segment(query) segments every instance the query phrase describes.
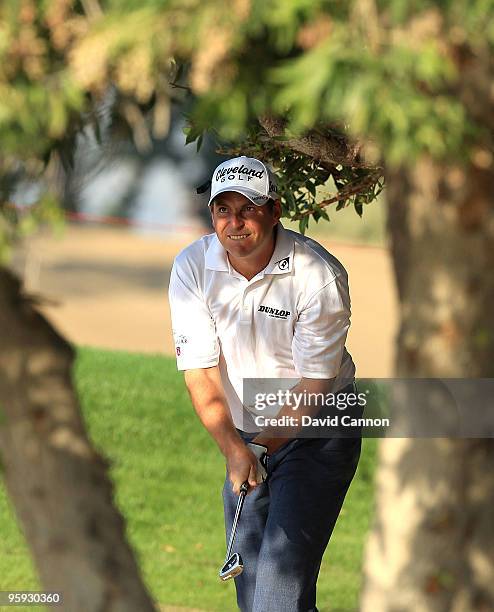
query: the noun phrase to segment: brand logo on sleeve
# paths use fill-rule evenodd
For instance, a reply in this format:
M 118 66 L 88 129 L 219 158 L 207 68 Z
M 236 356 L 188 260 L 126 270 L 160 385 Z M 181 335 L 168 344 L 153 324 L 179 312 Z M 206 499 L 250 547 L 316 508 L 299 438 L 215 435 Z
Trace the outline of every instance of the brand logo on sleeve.
M 264 305 L 259 305 L 258 312 L 266 313 L 269 317 L 274 318 L 282 319 L 286 320 L 290 316 L 291 312 L 287 310 L 282 310 L 271 307 Z
M 188 337 L 182 334 L 180 334 L 175 336 L 176 354 L 178 358 L 181 354 L 185 345 L 188 343 Z

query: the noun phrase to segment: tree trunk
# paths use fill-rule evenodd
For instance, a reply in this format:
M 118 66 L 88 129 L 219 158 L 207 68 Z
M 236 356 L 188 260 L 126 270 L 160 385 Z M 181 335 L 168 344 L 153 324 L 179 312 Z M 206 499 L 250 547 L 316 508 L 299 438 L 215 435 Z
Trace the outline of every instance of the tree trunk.
M 387 180 L 388 222 L 401 308 L 401 323 L 397 343 L 396 374 L 403 378 L 490 378 L 494 371 L 494 328 L 492 319 L 494 303 L 494 173 L 492 168 L 442 166 L 424 158 L 412 168 L 390 171 Z M 494 441 L 490 439 L 390 439 L 382 440 L 377 478 L 377 504 L 375 524 L 367 545 L 362 611 L 465 612 L 494 610 Z
M 112 486 L 107 475 L 107 463 L 93 449 L 87 437 L 71 378 L 73 351 L 67 343 L 36 310 L 32 303 L 21 294 L 19 281 L 6 270 L 0 267 L 0 449 L 6 485 L 23 528 L 39 572 L 43 589 L 63 592 L 63 609 L 72 612 L 143 612 L 155 609 L 142 581 L 132 552 L 126 541 L 124 520 L 113 504 Z

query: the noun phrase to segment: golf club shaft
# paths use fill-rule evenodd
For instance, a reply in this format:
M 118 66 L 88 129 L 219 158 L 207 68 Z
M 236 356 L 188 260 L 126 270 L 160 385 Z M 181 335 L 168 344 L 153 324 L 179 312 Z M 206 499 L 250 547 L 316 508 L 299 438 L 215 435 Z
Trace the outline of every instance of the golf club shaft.
M 225 559 L 225 563 L 230 557 L 235 537 L 237 525 L 239 520 L 243 505 L 244 501 L 248 489 L 248 485 L 246 482 L 241 485 L 240 490 L 236 511 L 233 523 L 229 542 Z

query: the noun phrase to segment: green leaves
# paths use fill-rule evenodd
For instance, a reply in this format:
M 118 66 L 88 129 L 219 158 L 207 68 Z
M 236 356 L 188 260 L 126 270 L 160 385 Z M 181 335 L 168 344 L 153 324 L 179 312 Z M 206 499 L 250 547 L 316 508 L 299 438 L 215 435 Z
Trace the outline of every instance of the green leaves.
M 309 217 L 307 216 L 305 216 L 301 218 L 299 222 L 299 230 L 301 234 L 304 234 L 309 224 Z
M 457 38 L 465 37 L 463 44 L 477 49 L 484 35 L 484 46 L 494 30 L 491 1 L 470 3 L 445 2 L 440 5 L 428 2 L 404 3 L 396 0 L 380 3 L 375 14 L 366 16 L 360 3 L 308 2 L 301 0 L 272 2 L 262 11 L 256 2 L 253 12 L 258 30 L 262 24 L 265 34 L 263 40 L 251 41 L 244 31 L 238 33 L 236 48 L 240 50 L 234 61 L 237 78 L 223 95 L 213 85 L 215 109 L 208 107 L 208 120 L 231 138 L 239 137 L 254 114 L 270 113 L 288 118 L 290 132 L 301 133 L 318 125 L 344 120 L 350 133 L 359 138 L 370 137 L 378 144 L 389 165 L 412 161 L 423 154 L 438 158 L 462 158 L 464 149 L 475 130 L 475 119 L 467 110 L 457 91 L 462 79 L 455 59 Z M 256 68 L 251 63 L 253 56 L 262 76 L 254 87 L 268 94 L 263 96 L 243 88 L 242 80 Z M 485 25 L 478 19 L 481 3 L 485 10 Z M 204 115 L 205 106 L 199 101 L 195 113 Z M 324 22 L 328 26 L 317 31 L 316 24 Z M 234 97 L 240 89 L 243 93 L 241 100 Z
M 282 171 L 281 195 L 285 214 L 306 229 L 309 215 L 317 221 L 328 216 L 324 201 L 337 210 L 351 203 L 360 216 L 382 187 L 379 177 L 358 167 L 332 168 L 322 164 L 316 152 L 310 156 L 288 149 L 288 136 L 301 136 L 316 128 L 324 133 L 337 122 L 341 127 L 341 137 L 373 142 L 388 166 L 412 162 L 422 155 L 463 162 L 478 142 L 490 150 L 493 146 L 488 83 L 492 81 L 491 59 L 494 45 L 494 0 L 447 0 L 443 2 L 391 0 L 375 2 L 320 0 L 234 0 L 227 5 L 219 0 L 115 0 L 105 3 L 104 12 L 86 16 L 78 3 L 48 1 L 28 4 L 21 11 L 17 1 L 7 0 L 0 5 L 0 135 L 3 157 L 39 168 L 58 144 L 72 141 L 76 131 L 93 116 L 106 91 L 113 89 L 138 110 L 139 120 L 122 119 L 134 130 L 143 129 L 157 99 L 164 108 L 186 90 L 190 118 L 186 143 L 196 142 L 199 150 L 205 130 L 213 130 L 225 141 L 242 144 L 242 152 L 250 149 Z M 257 127 L 256 118 L 269 115 L 287 120 L 287 135 L 270 140 Z M 366 173 L 372 179 L 361 185 Z
M 185 145 L 189 144 L 197 140 L 202 139 L 203 134 L 203 130 L 199 128 L 191 122 L 189 122 L 184 126 L 183 131 L 186 136 Z M 199 150 L 200 145 L 197 146 L 198 150 Z

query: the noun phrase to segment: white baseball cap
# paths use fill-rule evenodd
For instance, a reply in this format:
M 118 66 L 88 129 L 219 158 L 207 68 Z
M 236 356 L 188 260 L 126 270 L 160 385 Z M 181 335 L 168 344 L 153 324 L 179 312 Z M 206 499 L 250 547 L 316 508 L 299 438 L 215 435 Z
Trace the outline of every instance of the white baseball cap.
M 209 205 L 218 194 L 228 191 L 233 191 L 244 195 L 248 198 L 255 204 L 259 206 L 263 205 L 271 198 L 275 200 L 278 199 L 276 180 L 275 176 L 269 167 L 257 159 L 244 156 L 240 156 L 226 161 L 219 165 L 213 172 L 211 183 L 211 193 L 208 204 Z

